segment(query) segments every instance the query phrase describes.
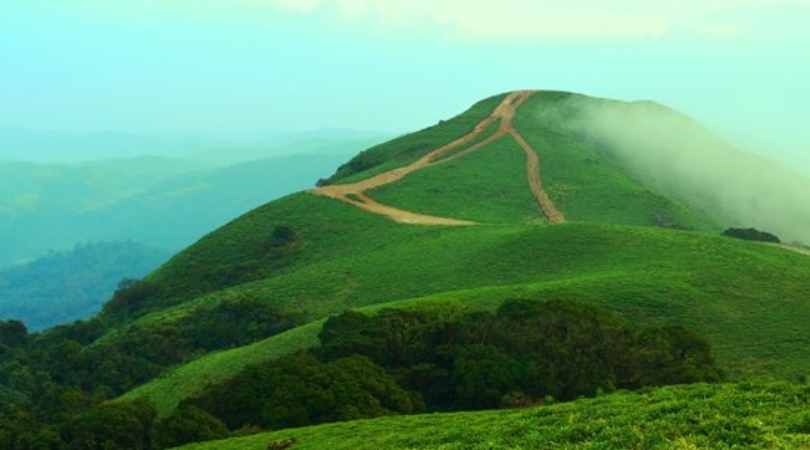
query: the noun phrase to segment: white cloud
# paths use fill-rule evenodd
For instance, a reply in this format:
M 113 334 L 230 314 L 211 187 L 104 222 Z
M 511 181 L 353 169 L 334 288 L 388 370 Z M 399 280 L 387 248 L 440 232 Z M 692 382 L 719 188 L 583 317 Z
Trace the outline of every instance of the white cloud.
M 346 20 L 375 23 L 388 27 L 405 27 L 431 25 L 443 26 L 448 32 L 467 37 L 498 37 L 502 38 L 535 37 L 591 38 L 596 37 L 646 37 L 687 32 L 705 36 L 730 38 L 750 30 L 724 18 L 743 15 L 756 17 L 760 12 L 789 8 L 797 8 L 810 16 L 810 0 L 619 0 L 578 0 L 556 1 L 528 0 L 253 0 L 245 0 L 254 3 L 267 3 L 286 10 L 304 13 L 325 12 L 334 14 Z M 775 27 L 779 24 L 763 24 L 762 27 Z

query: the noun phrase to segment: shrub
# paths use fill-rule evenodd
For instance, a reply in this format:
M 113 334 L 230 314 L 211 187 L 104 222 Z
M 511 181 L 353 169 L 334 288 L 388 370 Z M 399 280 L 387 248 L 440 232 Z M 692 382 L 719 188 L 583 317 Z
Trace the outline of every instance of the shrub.
M 760 231 L 754 228 L 743 229 L 735 228 L 730 228 L 723 232 L 724 236 L 753 241 L 757 241 L 775 243 L 781 243 L 781 240 L 775 235 L 764 231 Z
M 198 398 L 185 402 L 199 407 L 221 419 L 233 430 L 249 424 L 255 424 L 274 429 L 295 426 L 303 426 L 327 422 L 368 418 L 398 413 L 412 413 L 422 410 L 422 404 L 418 397 L 404 390 L 381 368 L 363 356 L 355 356 L 324 363 L 310 353 L 298 353 L 270 363 L 253 367 L 226 383 L 208 388 Z
M 70 450 L 149 450 L 151 446 L 150 438 L 152 425 L 156 415 L 154 408 L 144 400 L 126 403 L 105 404 L 92 409 L 67 422 L 62 429 L 62 437 Z
M 20 347 L 26 343 L 28 338 L 28 331 L 26 327 L 22 322 L 15 320 L 10 320 L 6 321 L 0 321 L 0 345 L 6 346 L 10 348 Z
M 191 406 L 186 406 L 178 410 L 170 416 L 160 420 L 155 427 L 153 440 L 156 448 L 161 449 L 171 448 L 194 442 L 223 439 L 228 436 L 228 429 L 221 421 L 201 409 Z

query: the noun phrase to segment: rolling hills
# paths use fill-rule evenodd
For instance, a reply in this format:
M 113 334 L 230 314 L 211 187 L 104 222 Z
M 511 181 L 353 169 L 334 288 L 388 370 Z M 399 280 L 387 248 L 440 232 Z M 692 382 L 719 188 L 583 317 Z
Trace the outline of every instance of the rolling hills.
M 170 256 L 167 252 L 132 242 L 110 242 L 78 245 L 70 252 L 56 252 L 27 264 L 0 271 L 0 320 L 13 319 L 23 321 L 30 330 L 41 330 L 58 324 L 67 323 L 86 318 L 98 313 L 102 306 L 112 295 L 122 279 L 138 279 L 154 270 Z
M 476 134 L 475 121 L 484 121 L 477 134 L 463 138 L 463 128 L 448 136 L 438 132 L 444 123 L 367 151 L 343 167 L 315 194 L 297 194 L 261 207 L 181 253 L 150 279 L 162 287 L 162 294 L 139 304 L 147 314 L 130 325 L 135 330 L 161 329 L 224 301 L 255 297 L 313 320 L 344 309 L 379 304 L 390 306 L 492 308 L 505 298 L 570 299 L 596 303 L 639 321 L 683 324 L 708 335 L 723 366 L 733 373 L 790 377 L 805 370 L 801 324 L 810 290 L 803 281 L 810 270 L 810 262 L 804 256 L 757 244 L 721 238 L 719 217 L 650 188 L 633 176 L 620 157 L 605 150 L 597 139 L 559 131 L 559 122 L 533 124 L 525 118 L 543 106 L 569 97 L 562 93 L 537 93 L 525 99 L 513 121 L 542 160 L 542 181 L 552 200 L 571 223 L 551 226 L 529 188 L 522 148 L 508 131 L 499 137 L 482 110 L 493 111 L 504 95 L 487 99 L 447 124 L 463 121 Z M 126 398 L 148 397 L 165 413 L 196 390 L 193 380 L 203 378 L 213 382 L 233 376 L 241 367 L 313 345 L 317 322 L 245 347 L 206 356 L 128 394 Z M 359 195 L 401 211 L 474 223 L 469 226 L 419 226 L 395 223 L 386 212 L 371 215 Z M 297 241 L 289 255 L 254 255 L 269 238 L 271 229 L 282 224 L 297 231 Z M 232 281 L 223 275 L 238 266 L 241 278 Z M 438 157 L 432 149 L 461 156 Z M 487 144 L 477 151 L 463 152 L 483 142 Z
M 312 186 L 349 155 L 376 141 L 379 137 L 354 134 L 318 137 L 317 133 L 309 139 L 289 138 L 280 143 L 260 145 L 256 148 L 221 151 L 216 158 L 207 151 L 172 156 L 140 156 L 131 158 L 109 159 L 70 164 L 58 163 L 0 162 L 0 237 L 12 237 L 0 258 L 0 268 L 30 261 L 52 251 L 68 250 L 78 243 L 104 241 L 134 241 L 176 253 L 213 229 L 269 200 Z M 146 147 L 140 152 L 159 151 Z
M 553 91 L 518 91 L 485 99 L 458 116 L 361 152 L 316 188 L 267 203 L 203 237 L 132 288 L 116 296 L 93 322 L 97 333 L 82 346 L 82 357 L 115 373 L 133 374 L 129 360 L 149 369 L 110 389 L 124 400 L 148 400 L 162 417 L 170 416 L 185 401 L 244 372 L 245 368 L 316 346 L 325 318 L 352 308 L 372 313 L 388 308 L 440 312 L 495 310 L 508 299 L 561 300 L 599 306 L 639 325 L 682 326 L 705 337 L 732 384 L 662 388 L 642 393 L 621 392 L 600 398 L 527 410 L 403 417 L 321 426 L 208 444 L 191 448 L 266 448 L 270 442 L 295 437 L 295 448 L 359 448 L 404 448 L 535 447 L 556 444 L 568 448 L 672 448 L 716 448 L 773 443 L 788 446 L 806 442 L 800 412 L 806 401 L 806 388 L 781 381 L 749 383 L 747 379 L 798 380 L 810 369 L 810 338 L 804 326 L 810 313 L 810 258 L 790 245 L 783 247 L 722 237 L 722 229 L 738 225 L 763 227 L 791 241 L 808 241 L 810 209 L 791 191 L 810 184 L 790 170 L 739 151 L 683 115 L 652 102 L 621 102 Z M 252 321 L 243 326 L 238 311 L 247 309 L 277 317 L 280 325 L 252 335 L 252 342 L 224 339 L 215 346 L 174 345 L 178 331 L 229 313 L 233 335 L 245 334 L 257 326 Z M 709 159 L 715 167 L 756 169 L 756 177 L 729 177 L 731 189 L 715 189 L 700 165 Z M 458 424 L 497 423 L 497 427 L 474 426 L 475 433 L 463 436 Z M 756 189 L 779 177 L 789 189 Z M 575 427 L 577 418 L 594 423 Z M 756 403 L 772 408 L 753 411 Z

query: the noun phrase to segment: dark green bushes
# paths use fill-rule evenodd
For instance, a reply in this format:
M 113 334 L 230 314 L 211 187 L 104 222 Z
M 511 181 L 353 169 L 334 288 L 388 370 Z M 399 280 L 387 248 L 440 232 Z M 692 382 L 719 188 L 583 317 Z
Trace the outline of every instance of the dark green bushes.
M 228 430 L 223 423 L 205 412 L 194 408 L 182 408 L 169 417 L 157 420 L 154 408 L 145 401 L 101 404 L 63 419 L 55 426 L 43 427 L 31 417 L 18 410 L 5 418 L 10 419 L 0 423 L 0 447 L 4 450 L 161 450 L 195 442 L 225 438 L 229 436 Z
M 381 368 L 363 356 L 352 356 L 325 363 L 308 353 L 300 353 L 283 358 L 271 364 L 254 367 L 227 383 L 212 387 L 202 397 L 186 403 L 201 408 L 220 418 L 233 430 L 252 424 L 274 429 L 395 414 L 419 412 L 423 406 L 416 396 L 404 390 Z
M 222 422 L 204 411 L 193 407 L 186 407 L 178 410 L 172 415 L 157 422 L 153 434 L 153 440 L 155 448 L 162 449 L 177 447 L 187 443 L 223 439 L 229 436 L 228 430 Z
M 781 243 L 781 240 L 775 235 L 764 231 L 760 231 L 754 228 L 743 229 L 735 228 L 729 228 L 723 232 L 723 235 L 729 237 L 746 240 L 776 243 Z
M 720 380 L 721 375 L 715 367 L 708 344 L 702 338 L 676 327 L 639 329 L 610 314 L 577 303 L 555 302 L 509 301 L 495 313 L 467 313 L 448 317 L 426 311 L 384 310 L 373 316 L 351 311 L 328 319 L 320 333 L 321 348 L 250 368 L 229 382 L 211 387 L 184 405 L 198 407 L 223 420 L 232 430 L 252 424 L 274 429 L 392 414 L 405 414 L 423 410 L 462 410 L 520 406 L 541 403 L 549 399 L 570 400 L 620 388 Z

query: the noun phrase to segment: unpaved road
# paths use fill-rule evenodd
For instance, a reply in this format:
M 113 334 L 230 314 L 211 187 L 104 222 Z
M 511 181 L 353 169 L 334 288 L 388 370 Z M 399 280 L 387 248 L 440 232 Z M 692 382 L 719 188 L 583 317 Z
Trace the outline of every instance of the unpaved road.
M 540 162 L 537 154 L 513 126 L 513 119 L 517 109 L 534 93 L 531 91 L 517 91 L 508 95 L 489 117 L 480 122 L 472 131 L 448 144 L 434 150 L 409 165 L 389 171 L 355 183 L 325 186 L 309 191 L 313 194 L 332 198 L 389 218 L 397 222 L 409 224 L 459 226 L 474 225 L 474 222 L 420 214 L 384 205 L 368 197 L 365 192 L 399 180 L 412 173 L 430 166 L 455 159 L 480 149 L 507 135 L 511 135 L 525 151 L 527 156 L 527 171 L 530 188 L 544 214 L 552 224 L 565 223 L 565 218 L 556 208 L 543 189 L 540 174 Z M 458 153 L 445 157 L 449 153 L 472 142 L 496 121 L 500 121 L 500 126 L 497 132 L 488 138 Z
M 537 154 L 524 138 L 514 128 L 510 133 L 513 137 L 523 149 L 527 157 L 527 175 L 529 182 L 530 188 L 541 209 L 551 224 L 558 224 L 565 223 L 565 217 L 556 207 L 543 188 L 540 173 L 541 168 L 539 158 Z

